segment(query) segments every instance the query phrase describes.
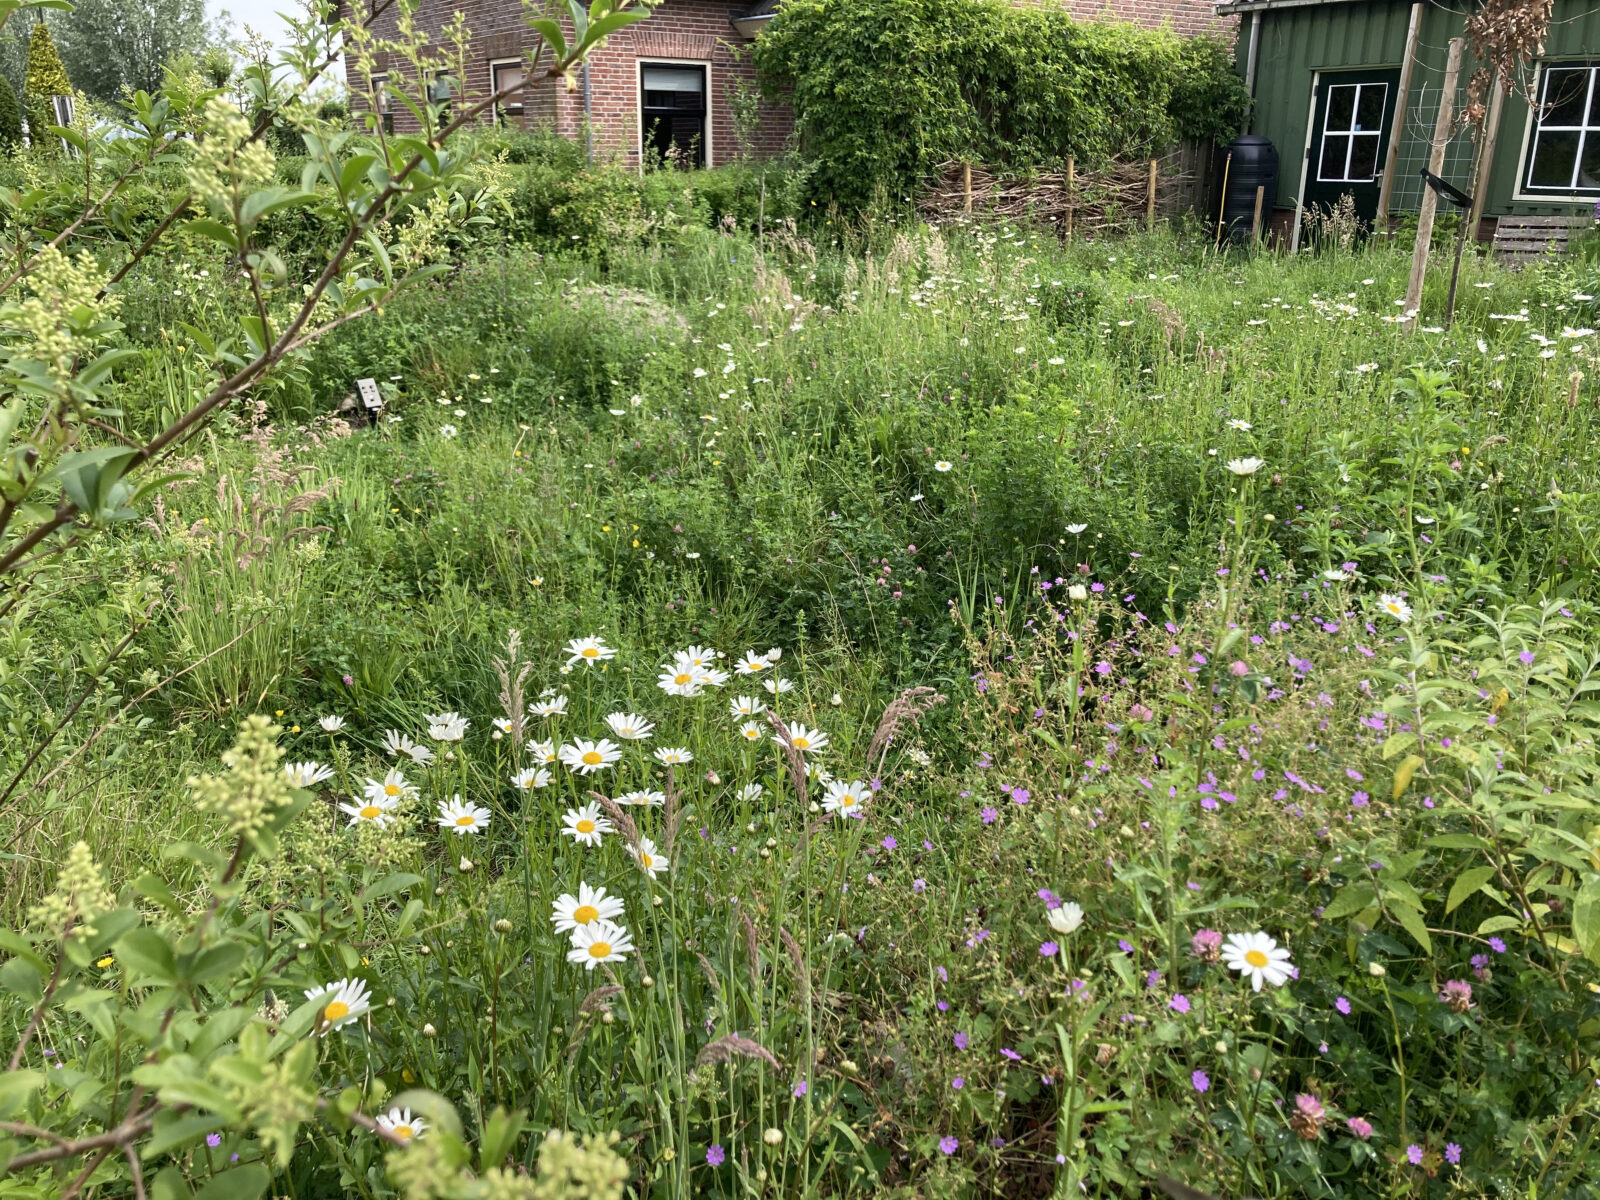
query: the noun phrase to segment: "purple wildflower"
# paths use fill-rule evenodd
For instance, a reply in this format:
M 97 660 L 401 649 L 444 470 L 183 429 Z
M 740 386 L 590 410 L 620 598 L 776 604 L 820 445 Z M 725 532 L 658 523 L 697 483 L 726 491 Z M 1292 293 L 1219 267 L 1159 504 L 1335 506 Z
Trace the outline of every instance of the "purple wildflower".
M 1204 1093 L 1209 1090 L 1211 1083 L 1210 1079 L 1206 1072 L 1196 1069 L 1191 1076 L 1191 1082 L 1194 1088 L 1197 1092 Z
M 723 1147 L 719 1144 L 713 1144 L 706 1150 L 706 1161 L 710 1166 L 715 1167 L 722 1165 L 725 1160 L 725 1152 Z
M 938 1145 L 941 1152 L 946 1155 L 953 1155 L 959 1147 L 959 1142 L 957 1138 L 953 1136 L 947 1135 L 941 1138 Z
M 1373 1127 L 1366 1119 L 1358 1117 L 1353 1117 L 1346 1120 L 1347 1127 L 1352 1134 L 1363 1141 L 1370 1139 L 1373 1133 Z

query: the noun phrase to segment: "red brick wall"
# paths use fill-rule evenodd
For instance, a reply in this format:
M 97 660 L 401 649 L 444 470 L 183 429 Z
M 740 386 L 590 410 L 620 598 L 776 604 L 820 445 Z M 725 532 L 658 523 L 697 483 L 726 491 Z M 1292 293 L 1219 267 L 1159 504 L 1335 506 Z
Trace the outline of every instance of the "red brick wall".
M 793 125 L 788 109 L 762 102 L 760 119 L 748 145 L 742 145 L 730 104 L 737 87 L 756 89 L 755 71 L 747 60 L 750 43 L 735 33 L 728 16 L 746 6 L 729 0 L 665 0 L 650 17 L 613 35 L 588 61 L 588 126 L 592 128 L 595 157 L 637 167 L 639 160 L 639 63 L 653 61 L 706 63 L 709 67 L 708 162 L 723 165 L 745 154 L 768 156 L 782 152 Z M 518 0 L 421 0 L 416 11 L 417 28 L 436 32 L 460 10 L 473 36 L 463 85 L 469 94 L 485 94 L 490 89 L 490 62 L 512 57 L 533 44 Z M 578 89 L 568 92 L 561 79 L 531 82 L 524 97 L 523 125 L 547 125 L 567 137 L 585 136 L 584 68 L 577 70 Z M 396 129 L 415 129 L 416 121 L 402 106 L 394 105 Z M 395 20 L 388 13 L 372 27 L 380 37 L 393 37 Z M 349 81 L 354 94 L 365 83 L 352 72 Z M 362 95 L 353 94 L 354 106 L 366 107 Z M 387 57 L 380 57 L 376 69 L 388 70 Z
M 1218 17 L 1215 13 L 1213 0 L 1022 0 L 1022 2 L 1045 3 L 1063 7 L 1076 19 L 1082 21 L 1108 20 L 1129 22 L 1152 28 L 1168 25 L 1180 35 L 1191 36 L 1207 33 L 1232 35 L 1238 24 L 1237 16 Z

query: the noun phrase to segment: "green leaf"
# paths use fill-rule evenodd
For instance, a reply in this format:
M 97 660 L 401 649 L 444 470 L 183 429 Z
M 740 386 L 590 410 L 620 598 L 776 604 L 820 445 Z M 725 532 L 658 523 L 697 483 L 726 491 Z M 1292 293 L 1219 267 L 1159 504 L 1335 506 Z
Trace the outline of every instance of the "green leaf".
M 0 987 L 19 999 L 30 1008 L 36 1007 L 43 997 L 44 982 L 41 972 L 31 963 L 21 958 L 11 958 L 0 969 Z
M 502 1107 L 496 1107 L 486 1123 L 480 1141 L 480 1170 L 486 1171 L 500 1165 L 513 1148 L 516 1140 L 527 1125 L 527 1115 L 521 1111 L 511 1112 Z
M 1376 890 L 1369 882 L 1359 881 L 1348 885 L 1341 890 L 1322 914 L 1324 920 L 1335 920 L 1355 914 L 1372 905 L 1376 899 Z
M 371 901 L 385 897 L 424 881 L 422 876 L 413 874 L 397 872 L 385 876 L 363 889 L 358 896 L 358 901 Z
M 1508 915 L 1489 917 L 1481 923 L 1476 931 L 1477 935 L 1487 935 L 1513 929 L 1519 929 L 1523 923 L 1519 918 Z
M 408 1089 L 397 1094 L 390 1103 L 394 1106 L 408 1108 L 430 1119 L 434 1125 L 457 1138 L 462 1137 L 462 1124 L 456 1109 L 445 1097 L 434 1091 L 423 1089 Z
M 1593 876 L 1585 882 L 1578 891 L 1573 904 L 1573 933 L 1585 956 L 1592 962 L 1600 964 L 1600 876 Z
M 316 199 L 315 194 L 287 188 L 270 188 L 249 194 L 240 210 L 241 222 L 246 226 L 252 226 L 263 217 L 290 207 L 308 204 Z
M 184 232 L 219 243 L 230 251 L 237 252 L 239 245 L 237 233 L 232 227 L 210 218 L 201 218 L 185 223 Z
M 225 1127 L 227 1123 L 220 1115 L 189 1115 L 171 1119 L 171 1114 L 164 1112 L 161 1116 L 170 1118 L 164 1122 L 158 1118 L 150 1140 L 140 1146 L 140 1158 L 147 1162 L 171 1150 L 181 1148 L 198 1139 L 205 1134 Z
M 1431 955 L 1431 940 L 1420 913 L 1411 908 L 1401 905 L 1390 908 L 1390 914 L 1426 952 Z
M 215 1176 L 195 1194 L 195 1200 L 258 1200 L 270 1182 L 270 1171 L 265 1164 L 257 1162 L 246 1164 Z
M 560 22 L 550 18 L 528 18 L 527 23 L 551 48 L 557 62 L 564 60 L 568 55 L 567 45 Z
M 114 950 L 115 957 L 136 974 L 156 982 L 170 985 L 177 982 L 174 953 L 168 940 L 150 928 L 142 927 L 131 931 L 118 941 Z
M 45 1081 L 45 1072 L 25 1069 L 0 1073 L 0 1116 L 5 1116 L 19 1111 L 32 1093 L 42 1087 Z
M 193 956 L 185 956 L 179 967 L 180 976 L 185 983 L 199 983 L 218 975 L 232 971 L 246 956 L 247 948 L 242 942 L 230 941 L 209 948 Z
M 1481 866 L 1468 869 L 1461 874 L 1452 886 L 1446 901 L 1446 913 L 1452 912 L 1471 896 L 1480 890 L 1484 884 L 1494 876 L 1495 868 L 1487 866 Z

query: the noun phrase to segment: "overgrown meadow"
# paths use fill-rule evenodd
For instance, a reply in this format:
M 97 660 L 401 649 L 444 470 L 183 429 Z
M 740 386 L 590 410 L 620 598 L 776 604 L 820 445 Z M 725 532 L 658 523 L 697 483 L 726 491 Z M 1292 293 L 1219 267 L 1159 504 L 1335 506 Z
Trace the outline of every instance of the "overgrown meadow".
M 1591 281 L 1560 262 L 1514 274 L 1469 258 L 1448 332 L 1438 263 L 1417 329 L 1400 322 L 1408 249 L 1221 256 L 1181 232 L 1063 247 L 1051 233 L 982 225 L 747 235 L 680 224 L 635 245 L 579 236 L 560 254 L 480 240 L 437 283 L 331 335 L 173 458 L 162 494 L 4 612 L 4 1021 L 14 1052 L 0 1094 L 0 1195 L 187 1196 L 1147 1196 L 1164 1175 L 1227 1197 L 1596 1196 L 1600 906 L 1597 398 Z M 125 377 L 123 421 L 153 430 L 203 385 L 209 331 L 243 302 L 223 263 L 200 252 L 130 276 L 120 320 L 143 362 Z M 110 1129 L 150 1095 L 165 1103 L 137 1152 L 29 1164 L 36 1129 Z M 342 403 L 367 376 L 386 396 L 375 420 Z

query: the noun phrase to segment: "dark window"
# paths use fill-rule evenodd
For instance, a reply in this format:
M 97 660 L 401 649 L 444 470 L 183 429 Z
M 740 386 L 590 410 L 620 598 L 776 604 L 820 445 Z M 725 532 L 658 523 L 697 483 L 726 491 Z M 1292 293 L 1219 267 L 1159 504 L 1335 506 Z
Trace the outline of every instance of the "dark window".
M 491 64 L 491 82 L 494 93 L 498 95 L 508 88 L 518 88 L 496 104 L 497 124 L 520 123 L 523 111 L 523 96 L 520 87 L 524 79 L 523 62 L 519 59 Z
M 682 168 L 706 165 L 706 67 L 694 66 L 640 64 L 642 142 L 647 163 Z
M 1543 68 L 1534 133 L 1530 143 L 1526 179 L 1526 190 L 1560 192 L 1600 192 L 1600 65 L 1558 65 Z
M 1325 110 L 1318 178 L 1319 182 L 1369 182 L 1375 179 L 1378 169 L 1378 151 L 1383 135 L 1382 125 L 1386 106 L 1388 85 L 1384 83 L 1351 83 L 1330 86 Z
M 369 79 L 383 131 L 387 134 L 392 134 L 394 119 L 391 107 L 391 98 L 387 90 L 388 74 L 373 74 Z

